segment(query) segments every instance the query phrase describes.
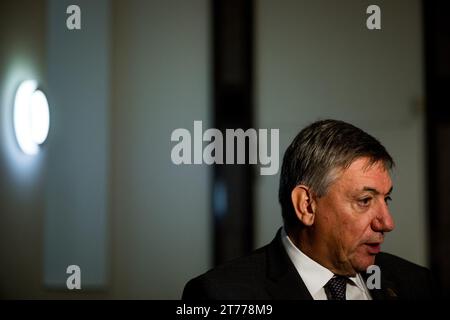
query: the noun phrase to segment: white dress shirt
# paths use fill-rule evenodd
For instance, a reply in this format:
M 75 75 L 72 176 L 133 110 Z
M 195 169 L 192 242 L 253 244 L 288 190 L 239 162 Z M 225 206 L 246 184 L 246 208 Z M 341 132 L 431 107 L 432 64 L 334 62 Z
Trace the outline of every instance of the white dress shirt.
M 327 300 L 327 298 L 324 287 L 334 275 L 332 272 L 309 257 L 293 244 L 283 228 L 282 227 L 281 236 L 283 245 L 287 252 L 296 269 L 314 300 Z M 348 279 L 346 290 L 346 299 L 349 300 L 373 300 L 372 299 L 363 279 L 359 273 L 355 276 Z

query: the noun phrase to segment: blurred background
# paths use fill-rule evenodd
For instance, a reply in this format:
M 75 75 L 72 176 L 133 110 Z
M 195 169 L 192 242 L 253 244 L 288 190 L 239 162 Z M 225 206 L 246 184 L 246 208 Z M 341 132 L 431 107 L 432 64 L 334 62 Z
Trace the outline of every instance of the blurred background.
M 0 3 L 0 298 L 23 299 L 48 298 L 179 299 L 185 282 L 216 265 L 244 254 L 271 241 L 282 222 L 277 198 L 279 175 L 261 176 L 256 165 L 173 165 L 171 133 L 179 127 L 193 132 L 193 121 L 201 119 L 204 128 L 255 128 L 280 129 L 280 165 L 286 146 L 304 126 L 318 119 L 333 118 L 351 122 L 378 138 L 396 160 L 392 212 L 397 228 L 387 236 L 383 250 L 432 269 L 444 295 L 450 296 L 450 233 L 449 171 L 450 155 L 450 112 L 447 107 L 450 72 L 450 27 L 445 19 L 450 5 L 414 0 L 376 1 L 354 0 L 337 1 L 325 0 L 188 0 L 95 0 L 19 0 Z M 18 147 L 12 127 L 14 96 L 20 82 L 35 78 L 47 96 L 50 112 L 50 135 L 35 156 L 25 155 Z M 368 30 L 366 8 L 373 3 L 381 8 L 381 30 Z M 68 265 L 80 265 L 82 290 L 67 290 Z M 81 8 L 81 30 L 67 29 L 67 6 L 74 4 Z

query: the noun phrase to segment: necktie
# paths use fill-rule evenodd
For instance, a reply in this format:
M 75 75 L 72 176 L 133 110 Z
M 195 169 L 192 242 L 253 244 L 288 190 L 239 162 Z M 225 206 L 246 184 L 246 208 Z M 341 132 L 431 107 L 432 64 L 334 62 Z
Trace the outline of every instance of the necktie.
M 346 291 L 347 277 L 341 276 L 334 276 L 325 286 L 325 291 L 329 300 L 346 300 Z

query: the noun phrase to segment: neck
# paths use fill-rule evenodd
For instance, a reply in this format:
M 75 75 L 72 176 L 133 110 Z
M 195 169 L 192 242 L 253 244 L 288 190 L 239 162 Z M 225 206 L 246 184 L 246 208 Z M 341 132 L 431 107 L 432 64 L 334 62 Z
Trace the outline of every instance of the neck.
M 310 258 L 326 268 L 335 274 L 346 276 L 353 276 L 357 273 L 352 266 L 348 259 L 342 258 L 341 259 L 337 258 L 333 259 L 333 257 L 340 257 L 337 253 L 330 252 L 331 245 L 329 246 L 317 237 L 313 227 L 296 227 L 285 231 L 293 244 L 301 251 Z

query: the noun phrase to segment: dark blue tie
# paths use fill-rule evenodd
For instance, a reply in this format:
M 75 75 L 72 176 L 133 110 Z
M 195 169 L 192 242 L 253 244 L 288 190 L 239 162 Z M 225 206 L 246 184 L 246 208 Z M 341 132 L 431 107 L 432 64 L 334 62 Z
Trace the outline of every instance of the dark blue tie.
M 325 291 L 329 300 L 346 300 L 346 293 L 347 277 L 341 276 L 334 276 L 325 286 Z

